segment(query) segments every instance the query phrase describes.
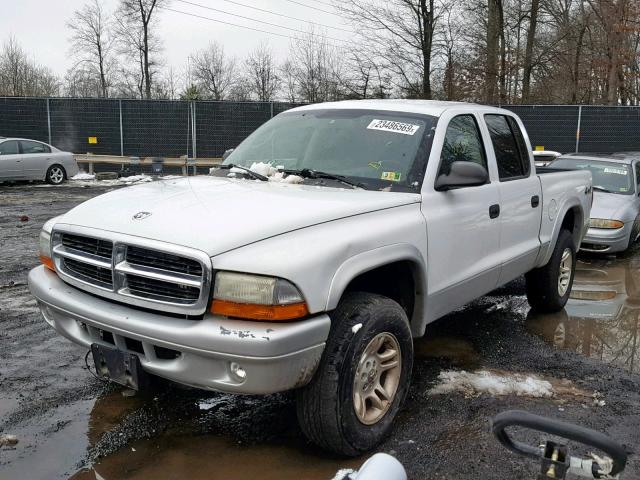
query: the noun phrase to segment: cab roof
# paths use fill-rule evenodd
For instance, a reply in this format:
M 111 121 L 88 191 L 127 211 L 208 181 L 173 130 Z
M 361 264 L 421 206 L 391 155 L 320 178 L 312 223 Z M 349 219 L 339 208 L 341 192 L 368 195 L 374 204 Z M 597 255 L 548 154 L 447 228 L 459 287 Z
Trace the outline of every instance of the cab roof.
M 448 109 L 459 107 L 466 107 L 471 111 L 476 110 L 484 112 L 506 113 L 513 114 L 513 112 L 494 107 L 464 102 L 424 100 L 390 99 L 368 99 L 366 100 L 350 100 L 312 104 L 299 107 L 287 111 L 303 111 L 329 109 L 358 109 L 401 112 L 423 114 L 438 117 L 442 115 Z

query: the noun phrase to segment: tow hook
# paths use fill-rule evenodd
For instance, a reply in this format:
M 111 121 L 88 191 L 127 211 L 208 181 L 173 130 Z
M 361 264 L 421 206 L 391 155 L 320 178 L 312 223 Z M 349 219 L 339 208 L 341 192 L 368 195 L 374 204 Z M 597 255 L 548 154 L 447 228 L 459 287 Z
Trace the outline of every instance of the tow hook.
M 626 465 L 627 453 L 622 446 L 602 433 L 589 429 L 521 411 L 514 410 L 501 413 L 494 417 L 491 423 L 493 434 L 504 447 L 518 454 L 538 460 L 540 464 L 540 471 L 537 480 L 564 479 L 570 473 L 579 477 L 595 479 L 619 479 Z M 539 446 L 528 445 L 512 439 L 505 429 L 513 426 L 517 426 L 567 439 L 599 450 L 608 456 L 602 457 L 592 453 L 590 458 L 584 458 L 571 456 L 568 446 L 564 443 L 548 441 Z

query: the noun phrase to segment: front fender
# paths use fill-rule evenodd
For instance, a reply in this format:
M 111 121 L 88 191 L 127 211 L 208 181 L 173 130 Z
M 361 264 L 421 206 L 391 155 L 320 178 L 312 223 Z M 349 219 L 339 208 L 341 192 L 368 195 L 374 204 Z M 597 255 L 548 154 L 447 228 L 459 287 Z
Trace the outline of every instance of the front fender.
M 302 293 L 312 314 L 334 309 L 344 289 L 351 279 L 358 274 L 385 264 L 400 260 L 413 261 L 422 279 L 425 273 L 424 266 L 426 255 L 426 227 L 417 203 L 345 218 L 297 230 L 273 237 L 212 257 L 213 270 L 227 270 L 281 277 L 294 283 Z
M 352 280 L 362 274 L 382 266 L 401 261 L 407 261 L 411 263 L 417 292 L 411 324 L 414 335 L 422 335 L 424 331 L 424 321 L 426 310 L 425 297 L 427 290 L 426 265 L 420 250 L 413 245 L 406 243 L 397 243 L 362 252 L 349 258 L 340 265 L 332 279 L 327 300 L 326 310 L 330 311 L 336 308 L 346 288 Z

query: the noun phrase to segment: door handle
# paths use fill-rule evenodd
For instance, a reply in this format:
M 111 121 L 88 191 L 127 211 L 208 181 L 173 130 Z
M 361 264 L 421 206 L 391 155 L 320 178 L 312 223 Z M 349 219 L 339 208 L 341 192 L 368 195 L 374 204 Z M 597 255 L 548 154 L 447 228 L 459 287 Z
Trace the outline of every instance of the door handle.
M 497 218 L 499 216 L 500 212 L 500 208 L 499 204 L 494 204 L 489 207 L 489 214 L 491 219 Z
M 535 208 L 539 205 L 540 200 L 538 195 L 535 195 L 531 197 L 531 205 L 534 209 Z

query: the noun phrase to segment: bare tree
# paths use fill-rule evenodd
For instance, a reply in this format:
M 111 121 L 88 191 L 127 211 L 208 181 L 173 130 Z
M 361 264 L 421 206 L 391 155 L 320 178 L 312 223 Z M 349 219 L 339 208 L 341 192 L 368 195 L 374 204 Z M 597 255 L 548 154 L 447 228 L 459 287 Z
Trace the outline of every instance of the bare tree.
M 434 33 L 437 19 L 434 0 L 392 0 L 386 1 L 347 0 L 335 3 L 336 8 L 344 15 L 350 19 L 363 43 L 369 46 L 370 51 L 376 52 L 380 59 L 401 81 L 400 85 L 407 95 L 428 99 L 432 98 L 431 82 Z
M 282 65 L 279 70 L 280 72 L 280 77 L 282 81 L 282 89 L 284 93 L 284 97 L 291 103 L 295 103 L 298 98 L 297 94 L 298 88 L 296 77 L 296 68 L 291 59 L 287 59 Z
M 152 84 L 154 64 L 153 55 L 161 49 L 161 44 L 154 31 L 156 20 L 155 11 L 164 4 L 166 0 L 120 0 L 120 4 L 116 14 L 118 19 L 118 32 L 125 49 L 131 51 L 137 50 L 136 60 L 138 61 L 141 71 L 142 82 L 145 98 L 152 98 Z
M 278 75 L 272 51 L 268 44 L 262 43 L 248 55 L 244 62 L 244 66 L 249 86 L 249 92 L 261 101 L 271 101 L 274 97 L 280 86 L 281 81 Z
M 53 96 L 59 94 L 60 82 L 57 76 L 48 68 L 37 64 L 30 59 L 14 37 L 10 36 L 4 43 L 0 52 L 0 95 L 19 96 Z
M 71 48 L 73 55 L 79 59 L 76 67 L 80 66 L 85 72 L 94 72 L 99 79 L 100 91 L 100 97 L 108 97 L 108 89 L 111 83 L 110 74 L 111 66 L 111 49 L 113 41 L 110 22 L 99 0 L 94 0 L 84 5 L 81 9 L 75 11 L 71 19 L 67 24 L 72 33 L 71 38 Z
M 527 31 L 527 36 L 523 69 L 522 92 L 522 99 L 523 103 L 527 103 L 529 100 L 531 75 L 533 67 L 533 53 L 538 17 L 540 0 L 531 0 L 531 8 L 529 14 L 529 27 Z
M 326 36 L 317 33 L 312 29 L 303 37 L 291 41 L 289 56 L 293 65 L 292 73 L 300 99 L 306 102 L 313 103 L 339 99 L 342 97 L 339 80 L 342 63 L 338 51 L 327 42 Z
M 195 53 L 191 58 L 191 64 L 190 68 L 193 81 L 198 87 L 199 92 L 214 100 L 223 100 L 227 94 L 229 94 L 236 80 L 236 60 L 225 55 L 223 47 L 215 41 L 210 43 L 208 47 Z

